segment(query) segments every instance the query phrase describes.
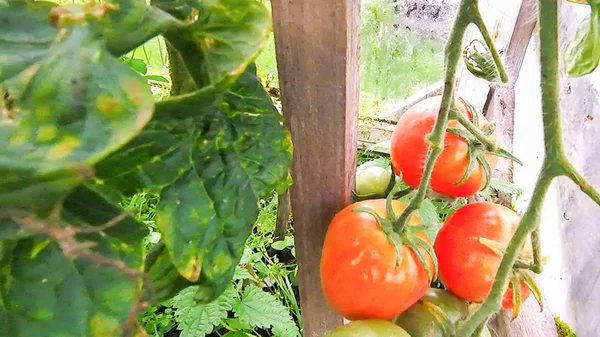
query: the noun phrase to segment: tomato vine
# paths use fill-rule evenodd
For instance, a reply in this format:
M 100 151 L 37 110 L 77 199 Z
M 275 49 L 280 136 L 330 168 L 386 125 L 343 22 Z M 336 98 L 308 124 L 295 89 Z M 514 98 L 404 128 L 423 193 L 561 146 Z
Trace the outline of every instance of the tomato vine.
M 534 260 L 532 264 L 521 265 L 539 274 L 542 270 L 539 237 L 539 220 L 543 202 L 553 179 L 559 176 L 567 176 L 580 187 L 583 192 L 600 205 L 600 195 L 575 168 L 567 159 L 563 145 L 558 86 L 559 81 L 558 68 L 558 0 L 539 0 L 538 5 L 538 16 L 540 24 L 540 43 L 541 81 L 545 155 L 541 171 L 534 189 L 532 199 L 504 253 L 490 293 L 483 303 L 454 331 L 453 336 L 470 336 L 484 325 L 491 315 L 501 309 L 501 302 L 508 279 L 517 259 L 519 251 L 528 236 L 532 236 Z M 454 103 L 454 87 L 463 37 L 468 25 L 474 23 L 480 30 L 491 51 L 503 82 L 507 82 L 508 77 L 492 43 L 478 8 L 478 0 L 462 0 L 459 6 L 457 15 L 445 48 L 445 72 L 443 97 L 439 114 L 433 132 L 426 137 L 430 145 L 422 180 L 416 195 L 396 223 L 395 228 L 402 228 L 413 212 L 418 209 L 426 195 L 434 165 L 444 146 L 444 135 L 447 130 L 447 123 Z

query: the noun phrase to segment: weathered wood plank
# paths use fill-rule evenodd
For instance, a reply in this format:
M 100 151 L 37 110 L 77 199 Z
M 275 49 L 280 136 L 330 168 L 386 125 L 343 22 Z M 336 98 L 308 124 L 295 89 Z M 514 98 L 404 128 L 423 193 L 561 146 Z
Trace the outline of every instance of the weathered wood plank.
M 319 272 L 321 248 L 328 224 L 336 212 L 351 202 L 351 192 L 354 181 L 356 160 L 359 83 L 359 22 L 360 0 L 333 0 L 324 2 L 319 0 L 292 1 L 288 0 L 272 0 L 275 38 L 284 114 L 292 135 L 295 148 L 292 172 L 294 183 L 291 189 L 291 200 L 294 217 L 295 240 L 299 271 L 300 301 L 304 320 L 303 336 L 310 337 L 321 336 L 327 331 L 343 323 L 343 319 L 331 310 L 321 290 Z
M 286 234 L 291 212 L 291 205 L 290 194 L 289 189 L 279 195 L 278 198 L 277 210 L 276 225 L 274 236 L 274 240 L 284 240 Z

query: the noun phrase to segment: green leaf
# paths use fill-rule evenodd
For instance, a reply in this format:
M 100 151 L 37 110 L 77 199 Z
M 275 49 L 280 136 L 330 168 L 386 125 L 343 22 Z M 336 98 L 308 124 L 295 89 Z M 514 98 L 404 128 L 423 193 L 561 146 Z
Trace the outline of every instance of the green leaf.
M 227 318 L 228 311 L 232 309 L 234 303 L 237 297 L 237 292 L 231 284 L 217 299 L 210 303 L 206 304 L 199 304 L 195 301 L 194 297 L 198 289 L 196 286 L 189 287 L 181 291 L 171 302 L 172 306 L 176 309 L 175 316 L 178 325 L 177 329 L 181 330 L 181 337 L 202 337 L 212 332 L 216 326 L 218 326 L 223 319 Z
M 284 241 L 275 241 L 271 246 L 273 249 L 278 250 L 282 250 L 288 247 Z
M 63 41 L 51 48 L 48 57 L 26 70 L 9 85 L 9 91 L 15 100 L 14 108 L 18 113 L 14 122 L 0 124 L 0 143 L 5 145 L 0 148 L 0 175 L 7 178 L 0 180 L 0 203 L 14 206 L 45 203 L 54 204 L 92 173 L 88 167 L 125 144 L 141 130 L 152 116 L 153 100 L 146 81 L 140 76 L 105 51 L 103 41 L 89 31 L 88 26 L 77 26 Z
M 154 302 L 160 302 L 171 299 L 175 296 L 182 290 L 193 284 L 179 274 L 171 260 L 167 249 L 163 242 L 159 242 L 153 246 L 145 260 L 144 272 L 148 274 L 152 287 L 145 289 L 145 297 L 153 299 Z
M 498 191 L 499 192 L 513 196 L 519 196 L 523 193 L 523 189 L 509 182 L 495 178 L 492 178 L 490 182 L 490 188 L 491 188 Z
M 417 215 L 421 221 L 421 223 L 427 226 L 427 230 L 426 233 L 431 240 L 434 241 L 438 231 L 441 227 L 440 219 L 435 206 L 429 199 L 424 199 L 420 208 L 416 211 Z
M 117 56 L 125 54 L 146 42 L 152 38 L 162 33 L 171 28 L 182 27 L 184 24 L 169 14 L 153 6 L 148 6 L 147 0 L 114 0 L 110 2 L 119 6 L 117 10 L 111 10 L 107 12 L 107 16 L 109 24 L 104 25 L 103 35 L 108 49 L 112 54 Z
M 237 266 L 234 273 L 233 278 L 233 280 L 243 280 L 247 279 L 249 280 L 253 280 L 254 278 L 246 268 L 239 266 Z
M 198 88 L 213 84 L 231 85 L 244 71 L 247 66 L 255 59 L 266 44 L 272 28 L 270 13 L 264 5 L 255 0 L 198 0 L 184 1 L 178 0 L 168 1 L 162 0 L 156 5 L 167 10 L 173 15 L 181 17 L 187 13 L 193 8 L 198 11 L 198 17 L 188 30 L 174 30 L 165 34 L 166 38 L 181 54 L 190 74 L 195 81 Z M 179 4 L 185 4 L 184 9 L 180 8 Z
M 147 66 L 145 62 L 141 59 L 129 59 L 124 62 L 127 65 L 131 68 L 135 70 L 143 75 L 147 75 Z
M 251 68 L 225 95 L 205 89 L 181 98 L 167 100 L 157 105 L 156 116 L 144 131 L 125 148 L 97 165 L 98 187 L 133 192 L 138 189 L 153 189 L 161 192 L 161 200 L 157 208 L 157 224 L 172 260 L 181 275 L 193 282 L 199 281 L 206 286 L 206 302 L 217 297 L 227 286 L 241 257 L 245 240 L 250 234 L 257 215 L 259 198 L 271 193 L 273 189 L 287 189 L 292 147 L 289 134 L 282 125 L 282 118 Z
M 573 39 L 567 46 L 564 55 L 566 68 L 569 76 L 576 77 L 583 76 L 592 72 L 596 69 L 600 61 L 600 5 L 592 6 L 592 12 L 581 22 Z
M 9 0 L 0 3 L 0 48 L 0 83 L 16 75 L 33 64 L 47 56 L 48 49 L 58 33 L 58 30 L 53 27 L 49 21 L 51 8 L 57 5 L 50 2 L 41 1 L 35 2 L 31 1 Z
M 148 75 L 145 77 L 149 80 L 162 83 L 169 83 L 169 80 L 162 76 L 158 75 Z
M 0 210 L 0 240 L 12 240 L 24 238 L 32 234 L 32 232 L 24 228 L 18 224 L 11 220 L 7 218 L 1 218 L 2 212 Z
M 132 309 L 132 305 L 139 294 L 141 276 L 127 275 L 114 267 L 87 259 L 73 250 L 76 259 L 66 258 L 58 244 L 39 236 L 20 240 L 14 251 L 8 281 L 4 287 L 10 334 L 15 337 L 48 336 L 83 337 L 100 337 L 120 335 Z M 86 247 L 92 253 L 114 261 L 122 261 L 131 270 L 141 270 L 142 252 L 141 240 L 147 232 L 145 226 L 134 221 L 132 217 L 127 217 L 116 225 L 98 232 L 82 233 L 75 236 L 81 247 Z M 119 208 L 108 203 L 97 195 L 86 189 L 79 189 L 66 200 L 62 215 L 63 221 L 76 228 L 90 228 L 104 224 L 122 212 Z
M 298 329 L 286 307 L 272 294 L 264 291 L 253 285 L 248 285 L 245 289 L 240 302 L 236 303 L 233 309 L 236 315 L 244 323 L 257 327 L 264 328 L 268 328 L 272 327 L 274 335 L 278 337 L 293 337 L 300 336 Z

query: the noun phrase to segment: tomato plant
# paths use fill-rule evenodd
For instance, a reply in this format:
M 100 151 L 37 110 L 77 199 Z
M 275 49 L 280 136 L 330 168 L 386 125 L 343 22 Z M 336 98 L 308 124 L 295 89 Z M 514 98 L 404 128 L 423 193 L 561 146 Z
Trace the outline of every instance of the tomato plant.
M 193 298 L 201 303 L 211 302 L 228 287 L 257 217 L 259 198 L 287 188 L 292 155 L 291 139 L 282 118 L 256 74 L 254 60 L 265 45 L 272 28 L 269 9 L 255 0 L 156 0 L 149 4 L 147 0 L 88 1 L 62 6 L 46 1 L 2 0 L 0 8 L 0 208 L 0 335 L 19 337 L 43 335 L 73 337 L 134 335 L 136 315 L 148 304 L 164 301 L 190 285 L 198 286 Z M 182 66 L 170 69 L 173 89 L 186 82 L 185 91 L 173 90 L 170 98 L 155 102 L 148 85 L 148 79 L 122 62 L 123 55 L 162 34 Z M 161 195 L 156 210 L 156 225 L 162 237 L 147 255 L 142 242 L 149 230 L 121 208 L 120 201 L 141 191 Z
M 448 290 L 460 297 L 470 301 L 480 302 L 486 299 L 489 294 L 506 247 L 509 243 L 521 219 L 516 213 L 507 207 L 489 202 L 476 202 L 464 206 L 448 217 L 438 233 L 434 245 L 434 249 L 439 262 L 439 276 L 440 280 Z M 536 292 L 536 298 L 540 298 L 531 275 L 525 271 L 516 269 L 509 286 L 505 293 L 502 305 L 506 309 L 516 307 L 529 296 L 530 292 L 527 287 L 533 287 Z M 525 261 L 530 261 L 532 257 L 531 243 L 529 239 L 521 249 L 520 260 Z M 519 284 L 519 291 L 514 294 L 513 289 L 515 284 Z
M 488 182 L 489 173 L 495 166 L 497 159 L 489 154 L 475 154 L 476 150 L 467 140 L 456 134 L 447 131 L 444 138 L 444 148 L 435 164 L 431 177 L 431 188 L 439 193 L 454 197 L 468 197 L 483 189 Z M 395 173 L 402 176 L 405 183 L 412 188 L 417 188 L 420 184 L 429 147 L 427 137 L 432 131 L 437 118 L 442 97 L 436 96 L 424 100 L 408 109 L 399 119 L 392 135 L 390 154 Z M 479 126 L 481 130 L 485 130 L 489 123 L 483 115 L 473 109 L 463 100 L 458 100 L 456 104 L 460 113 L 472 120 L 474 115 L 478 115 L 476 120 L 481 121 Z M 463 129 L 457 120 L 450 120 L 447 128 L 456 129 Z
M 384 320 L 368 319 L 364 320 L 354 321 L 339 327 L 326 334 L 324 337 L 413 337 L 401 328 L 391 322 Z
M 459 322 L 467 317 L 470 313 L 470 306 L 468 302 L 455 296 L 451 293 L 445 290 L 429 288 L 423 297 L 407 310 L 400 315 L 394 318 L 393 322 L 407 331 L 411 337 L 444 337 L 449 336 Z M 484 327 L 482 333 L 479 337 L 491 337 L 488 327 Z
M 392 231 L 386 208 L 386 199 L 376 199 L 358 202 L 348 206 L 335 215 L 328 228 L 322 252 L 320 271 L 322 288 L 331 306 L 348 320 L 355 320 L 369 318 L 390 319 L 405 310 L 422 296 L 429 286 L 429 276 L 426 269 L 433 270 L 434 264 L 430 255 L 431 251 L 430 241 L 425 233 L 417 229 L 420 221 L 416 216 L 412 217 L 402 238 L 399 234 Z M 403 211 L 405 207 L 399 200 L 392 200 L 391 207 L 396 214 Z M 409 244 L 412 242 L 420 242 L 418 248 Z M 368 208 L 378 217 L 363 211 Z M 423 265 L 418 255 L 422 255 L 426 261 Z

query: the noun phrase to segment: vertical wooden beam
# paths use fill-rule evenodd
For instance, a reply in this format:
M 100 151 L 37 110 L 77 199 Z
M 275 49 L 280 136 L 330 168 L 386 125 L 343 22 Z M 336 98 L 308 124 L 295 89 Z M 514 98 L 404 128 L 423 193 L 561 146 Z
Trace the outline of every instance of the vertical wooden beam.
M 292 173 L 294 184 L 291 189 L 291 200 L 294 217 L 295 240 L 299 271 L 300 300 L 304 322 L 303 337 L 321 337 L 325 332 L 343 323 L 342 318 L 331 310 L 321 290 L 319 269 L 322 243 L 329 223 L 336 213 L 351 202 L 351 191 L 354 181 L 356 160 L 359 83 L 359 58 L 360 0 L 305 0 L 301 1 L 283 0 L 272 0 L 275 39 L 284 115 L 291 131 L 295 149 Z
M 274 241 L 284 240 L 286 235 L 287 229 L 289 223 L 291 212 L 291 207 L 290 194 L 289 189 L 279 195 L 278 198 L 277 210 L 276 225 L 274 236 Z

